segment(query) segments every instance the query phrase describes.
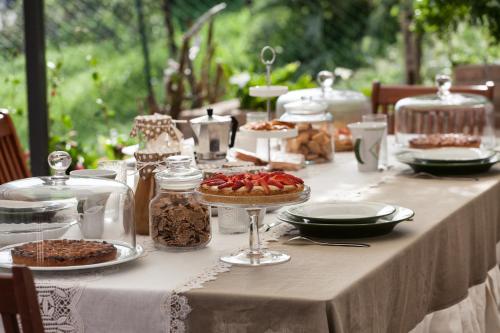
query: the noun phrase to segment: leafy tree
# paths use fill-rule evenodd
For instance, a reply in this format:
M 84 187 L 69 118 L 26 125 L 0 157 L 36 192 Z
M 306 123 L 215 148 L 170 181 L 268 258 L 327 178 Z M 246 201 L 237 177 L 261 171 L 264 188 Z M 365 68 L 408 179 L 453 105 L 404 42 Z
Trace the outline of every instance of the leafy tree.
M 443 34 L 451 31 L 455 31 L 460 23 L 466 22 L 472 25 L 487 27 L 495 43 L 500 41 L 500 0 L 419 0 L 414 2 L 414 6 L 416 29 L 425 32 L 435 32 Z
M 266 14 L 257 26 L 258 31 L 250 32 L 255 36 L 253 42 L 248 46 L 252 48 L 249 52 L 257 53 L 263 45 L 271 45 L 283 53 L 278 58 L 279 66 L 299 60 L 302 64 L 299 74 L 303 72 L 314 73 L 322 69 L 340 66 L 344 67 L 357 68 L 370 62 L 372 56 L 384 54 L 386 46 L 396 41 L 396 35 L 399 29 L 398 20 L 392 9 L 399 1 L 397 0 L 269 0 L 267 1 L 256 1 L 256 11 Z

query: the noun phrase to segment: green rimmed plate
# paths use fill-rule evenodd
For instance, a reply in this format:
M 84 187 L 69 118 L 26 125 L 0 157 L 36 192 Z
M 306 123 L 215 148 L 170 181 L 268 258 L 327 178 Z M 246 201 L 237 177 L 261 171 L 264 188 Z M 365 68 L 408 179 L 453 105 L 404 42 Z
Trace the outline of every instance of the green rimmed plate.
M 415 158 L 412 152 L 404 152 L 396 154 L 396 157 L 399 162 L 407 164 L 416 172 L 424 172 L 439 175 L 456 175 L 475 174 L 487 172 L 491 167 L 500 161 L 500 154 L 496 154 L 486 160 L 466 162 L 444 162 L 424 161 Z
M 299 230 L 302 235 L 324 238 L 356 238 L 380 236 L 391 232 L 397 224 L 411 219 L 415 214 L 413 210 L 399 206 L 395 206 L 396 210 L 393 214 L 379 219 L 374 223 L 356 224 L 340 224 L 320 223 L 306 219 L 297 218 L 285 212 L 279 213 L 277 217 L 281 221 L 289 223 L 295 226 Z

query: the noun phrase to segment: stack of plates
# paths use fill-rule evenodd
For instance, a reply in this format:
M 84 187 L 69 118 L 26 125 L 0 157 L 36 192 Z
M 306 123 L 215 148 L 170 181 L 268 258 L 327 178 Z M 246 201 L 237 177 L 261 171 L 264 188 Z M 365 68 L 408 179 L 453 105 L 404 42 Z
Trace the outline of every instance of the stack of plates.
M 402 207 L 373 202 L 334 202 L 320 204 L 310 203 L 289 208 L 278 215 L 278 219 L 291 224 L 298 228 L 301 234 L 309 236 L 319 237 L 344 238 L 353 238 L 377 236 L 391 232 L 398 223 L 411 219 L 415 213 L 412 210 Z
M 401 162 L 407 164 L 416 172 L 425 172 L 435 174 L 470 174 L 486 172 L 495 164 L 500 161 L 500 157 L 497 152 L 490 150 L 475 148 L 455 148 L 443 148 L 420 150 L 405 151 L 396 155 L 397 159 Z

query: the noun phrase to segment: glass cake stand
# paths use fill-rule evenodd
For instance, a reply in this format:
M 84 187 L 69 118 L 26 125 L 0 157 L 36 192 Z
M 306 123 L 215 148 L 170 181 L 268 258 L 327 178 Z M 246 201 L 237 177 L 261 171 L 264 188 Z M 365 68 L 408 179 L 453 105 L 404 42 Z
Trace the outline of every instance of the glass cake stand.
M 262 249 L 260 245 L 260 236 L 259 231 L 261 222 L 259 216 L 262 209 L 270 207 L 285 206 L 299 204 L 307 201 L 310 196 L 310 188 L 305 186 L 303 192 L 289 194 L 266 196 L 234 196 L 207 194 L 196 190 L 195 194 L 200 202 L 210 206 L 232 208 L 241 208 L 245 209 L 249 217 L 249 248 L 234 255 L 221 256 L 221 261 L 234 265 L 245 266 L 258 266 L 278 264 L 286 262 L 290 260 L 290 256 L 281 252 Z

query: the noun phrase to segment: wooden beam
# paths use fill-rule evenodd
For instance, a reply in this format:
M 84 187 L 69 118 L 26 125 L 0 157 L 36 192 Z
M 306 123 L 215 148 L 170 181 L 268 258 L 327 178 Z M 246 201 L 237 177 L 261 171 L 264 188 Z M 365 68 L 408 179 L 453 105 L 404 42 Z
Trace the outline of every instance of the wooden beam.
M 48 120 L 47 91 L 46 72 L 45 49 L 44 6 L 44 0 L 23 0 L 24 24 L 25 55 L 26 61 L 26 78 L 28 109 L 29 141 L 30 149 L 30 161 L 32 174 L 36 176 L 49 175 L 49 169 L 47 161 L 49 137 Z

